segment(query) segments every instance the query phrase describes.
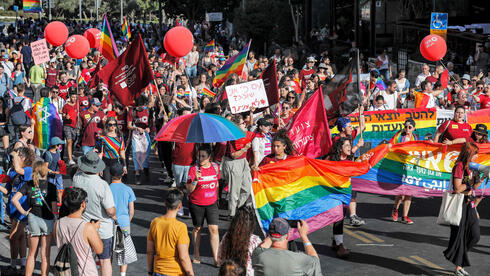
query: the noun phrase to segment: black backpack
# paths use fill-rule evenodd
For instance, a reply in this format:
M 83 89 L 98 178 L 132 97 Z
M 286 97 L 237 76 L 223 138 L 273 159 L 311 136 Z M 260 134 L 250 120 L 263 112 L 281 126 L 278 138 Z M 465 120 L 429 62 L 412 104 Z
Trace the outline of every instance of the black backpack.
M 80 226 L 83 222 L 81 222 L 78 226 L 70 239 L 70 241 L 62 245 L 54 261 L 54 275 L 61 276 L 79 276 L 78 265 L 78 261 L 77 256 L 71 243 L 72 240 L 75 234 L 77 233 Z M 60 235 L 59 231 L 56 235 Z M 58 221 L 58 227 L 60 222 Z
M 25 112 L 22 103 L 24 102 L 25 98 L 19 102 L 17 103 L 13 102 L 13 105 L 9 112 L 10 116 L 10 120 L 13 125 L 16 126 L 26 125 L 30 125 L 30 119 L 26 113 Z

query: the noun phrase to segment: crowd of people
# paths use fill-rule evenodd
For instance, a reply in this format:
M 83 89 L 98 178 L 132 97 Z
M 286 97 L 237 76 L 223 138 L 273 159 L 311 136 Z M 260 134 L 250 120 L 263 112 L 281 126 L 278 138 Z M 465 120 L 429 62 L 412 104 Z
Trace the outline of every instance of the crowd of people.
M 92 85 L 92 73 L 103 58 L 97 50 L 81 60 L 72 60 L 62 49 L 49 46 L 51 59 L 48 64 L 34 64 L 29 44 L 42 36 L 43 21 L 26 20 L 19 24 L 17 34 L 8 26 L 7 35 L 0 34 L 0 131 L 4 153 L 3 172 L 8 175 L 1 190 L 8 197 L 7 212 L 10 222 L 10 243 L 11 263 L 4 275 L 14 275 L 20 270 L 31 276 L 39 246 L 41 251 L 42 275 L 48 275 L 51 238 L 55 240 L 58 248 L 69 242 L 78 261 L 76 267 L 81 275 L 111 275 L 115 224 L 120 227 L 125 237 L 130 237 L 136 197 L 131 187 L 125 184 L 132 173 L 136 186 L 151 177 L 150 154 L 157 154 L 166 177 L 158 180 L 171 186 L 165 200 L 166 214 L 151 221 L 147 238 L 148 275 L 194 275 L 192 264 L 200 264 L 200 243 L 203 226 L 207 223 L 214 264 L 220 268 L 220 275 L 322 275 L 318 255 L 308 237 L 308 224 L 303 220 L 292 226 L 298 229 L 306 254 L 288 251 L 289 223 L 283 219 L 274 219 L 264 240 L 255 234 L 256 220 L 251 201 L 252 172 L 267 164 L 280 162 L 296 155 L 287 127 L 293 116 L 317 89 L 335 76 L 337 69 L 326 52 L 303 55 L 289 49 L 275 48 L 272 55 L 258 55 L 250 51 L 244 68 L 247 78 L 234 74 L 226 80 L 225 86 L 258 79 L 272 61 L 276 61 L 279 103 L 267 109 L 258 116 L 251 111 L 238 114 L 231 113 L 226 100 L 222 100 L 222 90 L 212 86 L 217 70 L 244 46 L 246 40 L 231 36 L 226 44 L 217 43 L 213 50 L 203 51 L 209 35 L 204 24 L 194 25 L 196 43 L 189 54 L 175 63 L 169 62 L 151 34 L 143 31 L 153 26 L 136 25 L 132 35 L 142 34 L 155 79 L 135 101 L 135 106 L 128 107 L 121 104 L 103 82 Z M 452 227 L 450 243 L 444 255 L 456 265 L 456 275 L 467 275 L 463 267 L 469 265 L 467 251 L 478 241 L 479 229 L 475 208 L 482 198 L 473 198 L 471 191 L 481 183 L 468 169 L 468 164 L 478 151 L 477 143 L 488 143 L 488 132 L 484 123 L 473 128 L 464 121 L 467 111 L 490 108 L 490 78 L 486 67 L 477 76 L 465 73 L 461 76 L 439 64 L 432 73 L 426 63 L 420 68 L 421 72 L 414 80 L 407 79 L 405 70 L 392 72 L 392 61 L 384 50 L 364 71 L 370 77 L 364 81 L 363 99 L 359 110 L 389 110 L 415 107 L 416 92 L 430 97 L 425 107 L 454 109 L 454 119 L 440 126 L 434 136 L 433 142 L 464 145 L 453 171 L 454 191 L 465 194 L 465 199 L 476 204 L 463 207 L 465 214 L 459 227 Z M 152 141 L 156 133 L 171 119 L 196 112 L 212 113 L 229 119 L 245 131 L 254 132 L 253 139 L 244 144 L 237 141 L 206 144 Z M 361 115 L 360 128 L 354 129 L 349 118 L 338 118 L 335 124 L 340 133 L 334 136 L 331 151 L 324 159 L 341 162 L 354 159 L 354 155 L 365 144 L 362 138 L 354 142 L 365 128 L 364 119 Z M 33 145 L 36 116 L 31 110 L 39 101 L 46 101 L 54 105 L 63 122 L 63 137 L 51 137 L 48 149 L 39 149 Z M 415 121 L 409 119 L 389 143 L 394 144 L 418 140 Z M 343 220 L 334 223 L 332 248 L 341 259 L 350 255 L 343 241 Z M 412 197 L 399 195 L 395 199 L 392 215 L 393 221 L 398 221 L 398 208 L 404 203 L 401 222 L 414 224 L 408 215 Z M 357 193 L 353 191 L 348 213 L 351 225 L 360 226 L 366 223 L 356 212 Z M 226 234 L 219 237 L 219 208 L 228 208 L 227 219 L 232 222 Z M 190 238 L 185 224 L 176 218 L 192 218 L 193 258 L 189 254 Z M 118 261 L 121 275 L 126 275 L 129 251 Z M 89 24 L 68 23 L 71 32 L 83 31 Z M 67 187 L 63 176 L 72 178 L 72 187 Z M 128 46 L 126 41 L 117 44 L 122 52 Z M 448 70 L 448 84 L 444 84 L 444 70 Z M 212 91 L 217 95 L 213 98 L 205 91 Z M 116 40 L 121 41 L 119 32 L 115 31 Z M 130 159 L 134 170 L 128 170 Z M 29 247 L 26 251 L 26 233 Z

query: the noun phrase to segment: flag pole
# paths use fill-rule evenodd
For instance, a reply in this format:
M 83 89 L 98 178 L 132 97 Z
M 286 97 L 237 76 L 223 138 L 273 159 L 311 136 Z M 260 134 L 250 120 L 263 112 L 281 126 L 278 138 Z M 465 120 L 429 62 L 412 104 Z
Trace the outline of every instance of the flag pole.
M 356 55 L 356 71 L 357 81 L 356 79 L 357 87 L 358 91 L 359 89 L 359 94 L 361 101 L 362 102 L 358 105 L 359 113 L 359 122 L 361 122 L 361 116 L 363 116 L 363 112 L 361 112 L 361 106 L 363 106 L 362 100 L 363 98 L 362 90 L 360 88 L 360 57 L 359 48 L 357 48 L 355 49 Z M 360 139 L 363 139 L 363 130 L 360 125 Z

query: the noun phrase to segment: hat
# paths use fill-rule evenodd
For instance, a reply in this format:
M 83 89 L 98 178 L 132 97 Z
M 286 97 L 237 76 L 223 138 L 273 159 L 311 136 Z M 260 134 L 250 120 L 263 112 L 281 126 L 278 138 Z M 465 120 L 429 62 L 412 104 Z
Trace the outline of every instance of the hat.
M 100 100 L 98 98 L 94 97 L 92 97 L 90 101 L 90 103 L 91 105 L 100 106 L 101 104 Z
M 462 78 L 463 79 L 467 79 L 465 80 L 471 81 L 471 79 L 469 75 L 470 74 L 464 74 Z
M 220 56 L 219 61 L 225 61 L 227 59 L 225 57 L 221 57 Z
M 307 62 L 316 62 L 317 60 L 316 61 L 315 57 L 311 56 L 307 58 Z
M 91 151 L 78 158 L 77 163 L 78 166 L 81 171 L 88 173 L 93 173 L 95 174 L 100 172 L 104 170 L 105 168 L 105 163 L 99 158 L 98 154 L 92 151 Z
M 327 69 L 327 67 L 325 63 L 320 63 L 318 67 L 318 68 L 322 68 Z
M 274 238 L 280 238 L 288 234 L 290 228 L 288 222 L 283 218 L 274 218 L 270 225 L 269 226 L 269 235 Z
M 257 125 L 260 126 L 272 126 L 272 123 L 265 119 L 266 118 L 261 118 L 257 121 Z
M 122 164 L 115 162 L 110 168 L 110 174 L 114 177 L 119 177 L 123 175 L 124 173 L 124 168 Z
M 352 121 L 348 118 L 346 117 L 342 117 L 338 119 L 336 123 L 338 130 L 341 131 L 347 126 L 347 124 L 351 122 Z
M 50 142 L 50 146 L 63 145 L 65 144 L 65 141 L 62 140 L 58 137 L 55 136 L 51 138 Z
M 487 128 L 487 126 L 483 124 L 477 124 L 475 127 L 475 129 L 473 131 L 480 134 L 484 135 L 488 135 Z
M 56 58 L 52 58 L 50 61 L 50 63 L 56 63 Z

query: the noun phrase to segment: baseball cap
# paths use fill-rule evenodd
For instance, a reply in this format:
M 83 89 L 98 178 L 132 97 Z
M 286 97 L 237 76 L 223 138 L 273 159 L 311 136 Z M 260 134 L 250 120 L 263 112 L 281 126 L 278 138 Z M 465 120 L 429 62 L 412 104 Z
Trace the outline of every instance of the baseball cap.
M 475 127 L 475 129 L 473 131 L 483 135 L 487 135 L 488 133 L 487 134 L 487 129 L 486 125 L 482 124 L 477 124 Z
M 110 173 L 112 176 L 119 177 L 123 175 L 124 173 L 124 168 L 122 164 L 118 163 L 114 163 L 110 168 Z
M 316 62 L 317 60 L 312 56 L 311 56 L 307 58 L 307 62 Z
M 273 124 L 264 118 L 260 118 L 257 122 L 257 125 L 260 126 L 270 126 Z
M 280 238 L 283 236 L 287 235 L 290 229 L 288 222 L 283 218 L 274 218 L 270 225 L 269 226 L 269 235 L 274 238 Z
M 93 97 L 92 99 L 91 97 L 90 103 L 91 105 L 100 106 L 101 104 L 100 100 L 97 98 Z

